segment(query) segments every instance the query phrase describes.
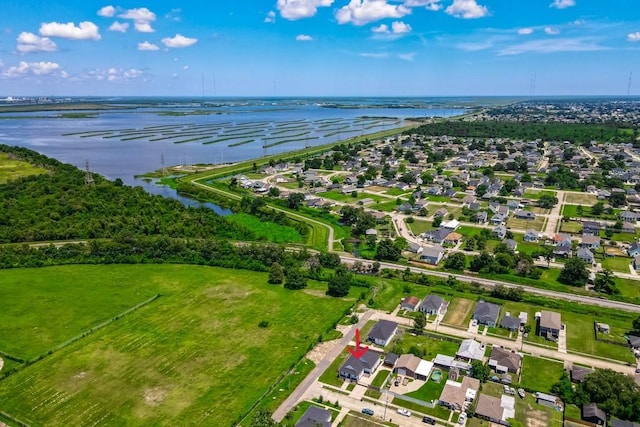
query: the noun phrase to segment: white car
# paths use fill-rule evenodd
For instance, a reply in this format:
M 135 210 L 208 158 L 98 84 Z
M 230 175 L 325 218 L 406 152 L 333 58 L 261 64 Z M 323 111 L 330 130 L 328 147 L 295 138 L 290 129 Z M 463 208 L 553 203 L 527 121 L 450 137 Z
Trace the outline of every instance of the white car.
M 459 417 L 457 423 L 458 421 L 458 424 L 464 425 L 466 421 L 467 417 L 467 416 L 466 412 L 462 412 Z
M 411 416 L 411 412 L 406 409 L 402 408 L 398 408 L 397 411 L 399 414 L 404 416 L 409 417 Z

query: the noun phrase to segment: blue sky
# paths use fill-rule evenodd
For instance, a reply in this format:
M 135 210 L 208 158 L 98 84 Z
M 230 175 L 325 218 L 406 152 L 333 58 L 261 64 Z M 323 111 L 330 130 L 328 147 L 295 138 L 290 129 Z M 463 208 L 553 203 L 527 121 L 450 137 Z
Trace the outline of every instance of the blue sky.
M 172 95 L 201 96 L 203 88 L 206 96 L 412 96 L 509 95 L 625 95 L 632 71 L 631 94 L 640 94 L 640 9 L 637 0 L 346 0 L 243 0 L 107 2 L 69 0 L 52 4 L 43 0 L 4 1 L 0 18 L 0 95 Z

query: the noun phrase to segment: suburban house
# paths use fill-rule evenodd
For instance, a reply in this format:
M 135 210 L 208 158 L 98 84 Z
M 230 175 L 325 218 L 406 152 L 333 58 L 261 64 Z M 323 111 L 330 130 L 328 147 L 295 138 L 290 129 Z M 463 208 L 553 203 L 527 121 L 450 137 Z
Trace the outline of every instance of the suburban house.
M 570 378 L 572 382 L 579 383 L 583 381 L 586 376 L 594 372 L 593 371 L 593 370 L 585 367 L 577 366 L 573 366 L 570 372 Z
M 420 299 L 414 296 L 408 296 L 410 297 L 405 297 L 402 301 L 400 305 L 400 308 L 404 310 L 415 311 L 418 306 L 420 302 Z
M 559 234 L 555 234 L 553 238 L 553 242 L 556 247 L 567 247 L 571 248 L 572 244 L 570 235 L 563 233 L 557 233 Z
M 378 345 L 383 347 L 387 345 L 391 340 L 396 333 L 398 328 L 398 324 L 392 321 L 386 320 L 379 320 L 373 327 L 368 336 L 368 341 L 372 342 Z
M 426 240 L 440 245 L 443 244 L 446 238 L 452 231 L 443 227 L 441 227 L 435 230 L 431 230 L 426 232 L 421 235 Z
M 497 373 L 512 373 L 517 374 L 521 368 L 522 360 L 522 356 L 515 352 L 508 351 L 494 345 L 491 352 L 488 365 Z
M 506 218 L 504 215 L 497 213 L 493 215 L 489 221 L 491 225 L 502 225 L 506 219 Z
M 476 360 L 483 361 L 486 348 L 483 344 L 473 339 L 464 339 L 461 343 L 459 348 L 456 354 L 456 357 L 467 360 Z
M 560 313 L 548 311 L 543 311 L 536 313 L 536 317 L 538 320 L 538 335 L 544 337 L 548 340 L 557 341 L 559 334 L 561 328 L 562 330 L 561 317 Z
M 424 248 L 421 254 L 420 259 L 425 262 L 432 265 L 438 265 L 443 258 L 445 253 L 445 249 L 440 246 L 435 246 L 429 247 Z
M 539 237 L 538 238 L 539 234 L 537 230 L 530 229 L 525 232 L 523 239 L 524 242 L 537 242 Z
M 500 306 L 495 304 L 483 301 L 479 301 L 476 306 L 473 314 L 472 319 L 476 320 L 480 324 L 486 325 L 490 327 L 495 327 L 497 323 L 500 310 Z
M 437 354 L 433 361 L 435 366 L 443 369 L 454 370 L 468 374 L 470 373 L 471 369 L 471 364 L 466 362 L 455 360 L 455 358 L 451 356 L 441 354 Z
M 611 418 L 610 421 L 610 426 L 613 427 L 640 427 L 640 423 L 631 422 L 631 421 L 622 420 L 615 418 Z
M 633 258 L 633 266 L 636 271 L 640 270 L 640 255 L 635 255 Z
M 330 427 L 332 424 L 332 415 L 331 411 L 312 405 L 307 408 L 307 409 L 299 420 L 295 425 L 295 427 Z
M 583 228 L 583 234 L 587 234 L 598 235 L 601 228 L 601 224 L 599 222 L 593 221 L 584 221 L 582 222 Z
M 459 221 L 454 219 L 442 224 L 443 227 L 451 231 L 455 231 L 461 225 Z
M 449 245 L 457 245 L 461 241 L 463 237 L 461 234 L 455 232 L 451 232 L 445 237 L 444 244 Z
M 639 220 L 640 218 L 640 214 L 635 212 L 632 212 L 627 210 L 622 212 L 621 212 L 619 216 L 622 221 L 629 222 L 635 222 Z
M 506 237 L 507 229 L 504 225 L 498 225 L 492 230 L 492 234 L 500 240 L 502 240 Z
M 519 329 L 521 322 L 520 318 L 516 317 L 513 317 L 507 314 L 502 318 L 500 325 L 501 328 L 510 330 L 511 331 L 516 331 Z
M 396 353 L 391 353 L 391 352 L 386 355 L 384 360 L 383 363 L 385 366 L 393 368 L 395 365 L 399 357 Z
M 485 212 L 478 212 L 477 215 L 477 223 L 483 224 L 487 222 L 487 213 Z
M 471 377 L 465 376 L 461 382 L 451 380 L 447 380 L 445 385 L 438 400 L 439 404 L 447 407 L 453 410 L 462 410 L 465 406 L 465 402 L 471 402 L 475 399 L 480 387 L 480 383 L 479 380 Z
M 425 381 L 428 379 L 434 364 L 431 362 L 426 361 L 412 354 L 402 354 L 397 360 L 393 371 L 401 376 L 406 376 L 411 378 Z
M 583 234 L 581 244 L 580 242 L 580 247 L 590 249 L 599 249 L 600 247 L 600 240 L 599 236 L 596 236 L 587 234 Z
M 583 260 L 586 264 L 591 265 L 595 264 L 595 255 L 588 249 L 584 247 L 580 247 L 582 248 L 578 248 L 576 255 L 579 259 Z
M 351 354 L 339 368 L 339 375 L 341 378 L 358 381 L 364 374 L 372 374 L 381 362 L 382 353 L 369 349 L 358 359 Z
M 581 415 L 581 420 L 589 422 L 598 425 L 606 426 L 606 416 L 605 412 L 598 408 L 595 403 L 589 403 L 583 405 Z
M 629 256 L 634 257 L 638 255 L 640 255 L 640 243 L 636 242 L 633 242 L 629 247 L 627 251 Z
M 514 418 L 515 412 L 515 399 L 511 396 L 504 395 L 500 398 L 495 397 L 484 394 L 481 394 L 478 399 L 475 413 L 477 417 L 497 424 L 508 426 L 510 425 L 506 420 L 510 418 Z
M 444 299 L 436 295 L 431 294 L 426 297 L 420 305 L 418 310 L 428 315 L 432 315 L 445 314 L 448 304 Z
M 530 220 L 534 220 L 536 219 L 536 215 L 532 212 L 523 210 L 518 210 L 514 212 L 514 217 L 518 219 Z
M 515 252 L 517 249 L 517 245 L 518 245 L 516 241 L 512 239 L 507 239 L 503 241 L 503 244 L 510 250 Z
M 639 350 L 640 348 L 640 336 L 632 335 L 627 335 L 630 347 L 635 350 Z

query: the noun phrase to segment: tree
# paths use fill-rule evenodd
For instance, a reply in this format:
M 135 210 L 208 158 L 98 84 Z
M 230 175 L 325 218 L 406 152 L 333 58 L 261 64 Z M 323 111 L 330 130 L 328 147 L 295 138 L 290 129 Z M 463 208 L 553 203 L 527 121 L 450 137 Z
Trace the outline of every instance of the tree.
M 604 211 L 604 206 L 603 202 L 598 202 L 592 206 L 591 209 L 591 214 L 595 216 L 597 216 L 601 215 Z
M 559 276 L 558 280 L 562 283 L 573 286 L 583 286 L 587 281 L 589 277 L 589 273 L 585 264 L 584 261 L 576 257 L 572 257 L 567 260 L 564 267 Z
M 307 285 L 307 279 L 300 269 L 296 268 L 293 268 L 286 271 L 286 278 L 284 286 L 287 289 L 296 290 L 305 288 Z
M 538 203 L 538 205 L 542 208 L 546 209 L 550 209 L 558 203 L 558 201 L 557 197 L 546 194 L 544 194 L 539 198 Z
M 287 204 L 288 208 L 297 210 L 300 205 L 305 199 L 305 195 L 302 193 L 290 193 L 287 199 Z
M 254 416 L 249 427 L 280 427 L 281 424 L 273 420 L 271 414 L 268 410 L 264 409 L 260 409 Z
M 611 415 L 623 420 L 636 421 L 640 421 L 640 388 L 634 381 L 634 377 L 608 369 L 596 369 L 594 372 L 586 376 L 583 381 L 577 386 L 575 399 L 577 404 L 592 402 L 597 404 L 600 409 Z
M 575 395 L 571 381 L 569 376 L 565 370 L 562 375 L 559 381 L 552 385 L 551 392 L 555 395 L 561 398 L 563 402 L 570 404 L 570 403 L 574 403 Z
M 487 381 L 490 375 L 490 370 L 489 366 L 483 364 L 482 361 L 477 360 L 473 360 L 471 366 L 472 364 L 472 377 L 477 379 L 483 383 Z
M 394 242 L 389 239 L 384 239 L 379 242 L 375 257 L 376 260 L 383 260 L 396 261 L 400 258 L 401 250 L 394 245 Z
M 282 267 L 279 263 L 275 262 L 271 264 L 271 266 L 268 278 L 268 283 L 271 284 L 280 284 L 283 282 L 284 278 L 284 271 Z
M 432 224 L 433 224 L 433 227 L 436 228 L 440 227 L 440 226 L 442 222 L 442 217 L 440 216 L 436 217 L 435 217 Z
M 471 237 L 470 237 L 466 240 L 465 245 L 465 250 L 468 251 L 473 251 L 475 247 L 476 243 L 475 239 Z
M 633 325 L 633 330 L 637 332 L 640 332 L 640 316 L 637 317 L 637 318 L 633 320 L 632 327 Z
M 452 254 L 445 260 L 444 267 L 448 269 L 460 270 L 464 270 L 466 266 L 466 257 L 461 252 L 457 252 Z
M 624 192 L 615 191 L 617 192 L 612 192 L 611 196 L 609 198 L 609 203 L 614 207 L 618 207 L 623 206 L 627 204 L 626 200 L 626 196 Z
M 268 195 L 270 197 L 279 197 L 280 193 L 280 191 L 277 187 L 273 186 L 269 188 Z
M 619 289 L 617 288 L 614 280 L 612 270 L 604 269 L 601 273 L 597 274 L 594 283 L 594 289 L 598 292 L 605 293 L 611 295 L 620 293 Z
M 335 274 L 331 278 L 328 283 L 328 289 L 327 294 L 331 296 L 338 297 L 342 297 L 348 295 L 350 288 L 352 280 L 352 273 L 343 265 L 339 265 L 335 270 Z
M 420 312 L 419 311 L 417 315 L 414 319 L 414 323 L 413 328 L 414 328 L 414 332 L 419 335 L 422 335 L 424 328 L 426 324 L 426 317 L 424 313 Z

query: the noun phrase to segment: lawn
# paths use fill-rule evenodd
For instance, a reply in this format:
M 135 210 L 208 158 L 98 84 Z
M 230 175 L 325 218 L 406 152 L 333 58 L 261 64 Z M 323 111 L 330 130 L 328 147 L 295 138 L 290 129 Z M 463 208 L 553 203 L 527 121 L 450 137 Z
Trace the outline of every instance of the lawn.
M 401 353 L 407 353 L 412 347 L 416 347 L 424 351 L 424 356 L 421 357 L 426 360 L 431 360 L 436 357 L 437 354 L 442 354 L 451 356 L 455 356 L 456 352 L 458 351 L 461 340 L 452 341 L 424 336 L 416 336 L 408 334 L 403 334 L 401 339 L 398 341 L 398 345 L 402 351 Z
M 425 297 L 429 293 L 429 289 L 427 287 L 398 280 L 389 279 L 374 282 L 375 286 L 375 295 L 374 299 L 375 303 L 372 307 L 390 312 L 394 310 L 400 303 L 402 299 L 407 296 L 415 296 L 421 299 Z M 405 288 L 411 292 L 405 292 Z
M 584 193 L 580 193 L 566 192 L 565 197 L 564 203 L 588 206 L 592 206 L 597 203 L 597 196 L 593 194 Z
M 443 323 L 466 328 L 468 325 L 472 315 L 476 302 L 465 298 L 454 298 L 449 305 L 447 312 L 443 320 Z
M 567 342 L 567 350 L 596 355 L 602 357 L 628 362 L 633 362 L 634 358 L 628 347 L 599 341 L 595 339 L 594 324 L 595 321 L 609 324 L 612 330 L 610 335 L 616 335 L 619 337 L 627 333 L 630 327 L 630 323 L 620 319 L 616 319 L 609 317 L 580 314 L 569 312 L 562 312 L 562 322 L 566 324 Z
M 446 379 L 443 379 L 438 383 L 429 379 L 419 389 L 413 392 L 407 393 L 406 396 L 412 397 L 426 402 L 430 402 L 439 398 L 446 383 Z
M 0 184 L 6 183 L 10 180 L 14 180 L 21 177 L 33 175 L 38 175 L 46 172 L 46 169 L 34 166 L 27 162 L 20 160 L 9 158 L 8 153 L 0 153 Z
M 302 243 L 302 236 L 292 227 L 280 225 L 272 222 L 265 222 L 252 215 L 241 213 L 235 213 L 225 217 L 232 222 L 239 224 L 243 226 L 254 233 L 258 238 L 277 243 Z
M 629 266 L 631 265 L 632 259 L 627 257 L 610 257 L 608 256 L 598 261 L 601 262 L 603 268 L 608 269 L 613 271 L 617 271 L 625 273 L 629 273 L 630 271 Z
M 581 231 L 583 227 L 581 223 L 577 221 L 570 221 L 564 222 L 565 221 L 561 222 L 561 226 L 560 231 L 566 233 L 572 233 L 576 234 L 580 232 Z
M 79 341 L 4 379 L 0 388 L 0 410 L 31 425 L 78 425 L 82 424 L 155 425 L 164 423 L 222 425 L 234 424 L 284 374 L 355 300 L 349 299 L 338 300 L 323 296 L 324 284 L 311 283 L 307 291 L 289 291 L 280 286 L 266 285 L 266 273 L 182 265 L 112 265 L 108 266 L 70 266 L 27 270 L 0 270 L 0 283 L 4 292 L 10 291 L 12 304 L 28 312 L 39 310 L 45 317 L 22 321 L 22 330 L 50 330 L 55 342 L 76 333 L 71 328 L 82 329 L 98 320 L 87 314 L 84 321 L 51 321 L 46 311 L 78 310 L 77 306 L 88 306 L 94 311 L 119 312 L 121 308 L 112 303 L 105 309 L 105 301 L 114 300 L 123 307 L 133 306 L 150 295 L 161 294 L 160 298 Z M 40 302 L 38 289 L 27 285 L 29 281 L 46 283 L 48 279 L 53 287 L 60 283 L 59 299 Z M 16 320 L 16 312 L 4 309 L 0 315 L 0 326 Z M 25 353 L 37 353 L 45 344 L 38 342 L 26 348 Z M 100 289 L 92 299 L 82 286 Z M 139 291 L 128 297 L 122 286 Z M 32 293 L 12 288 L 5 283 L 13 283 L 13 288 L 36 289 Z M 268 328 L 257 327 L 262 320 L 269 322 Z M 68 335 L 55 329 L 69 327 Z M 64 297 L 66 292 L 75 300 Z
M 413 222 L 407 222 L 407 226 L 409 227 L 412 232 L 416 236 L 425 232 L 436 228 L 432 226 L 432 221 L 427 221 L 415 219 Z
M 325 371 L 319 378 L 320 382 L 338 387 L 342 386 L 344 380 L 338 376 L 338 371 L 343 362 L 346 360 L 349 355 L 349 351 L 345 349 L 330 365 Z
M 524 357 L 521 378 L 521 385 L 527 389 L 541 392 L 550 393 L 551 386 L 559 380 L 564 370 L 562 363 L 526 355 Z
M 524 194 L 524 197 L 531 199 L 537 200 L 539 199 L 544 195 L 555 197 L 556 196 L 556 192 L 555 191 L 547 190 L 543 190 L 527 189 Z
M 379 370 L 371 384 L 379 388 L 383 385 L 386 379 L 387 379 L 391 372 L 387 370 Z
M 352 197 L 350 193 L 348 194 L 343 194 L 338 191 L 330 191 L 328 192 L 320 193 L 316 194 L 321 197 L 349 204 L 356 204 L 357 201 L 365 199 L 371 199 L 377 202 L 386 202 L 390 200 L 384 197 L 367 193 L 359 192 L 357 193 L 357 197 Z M 367 206 L 370 207 L 375 208 L 375 204 L 371 204 Z
M 455 231 L 462 235 L 466 237 L 473 237 L 479 235 L 483 229 L 484 228 L 477 227 L 465 226 L 461 226 Z

